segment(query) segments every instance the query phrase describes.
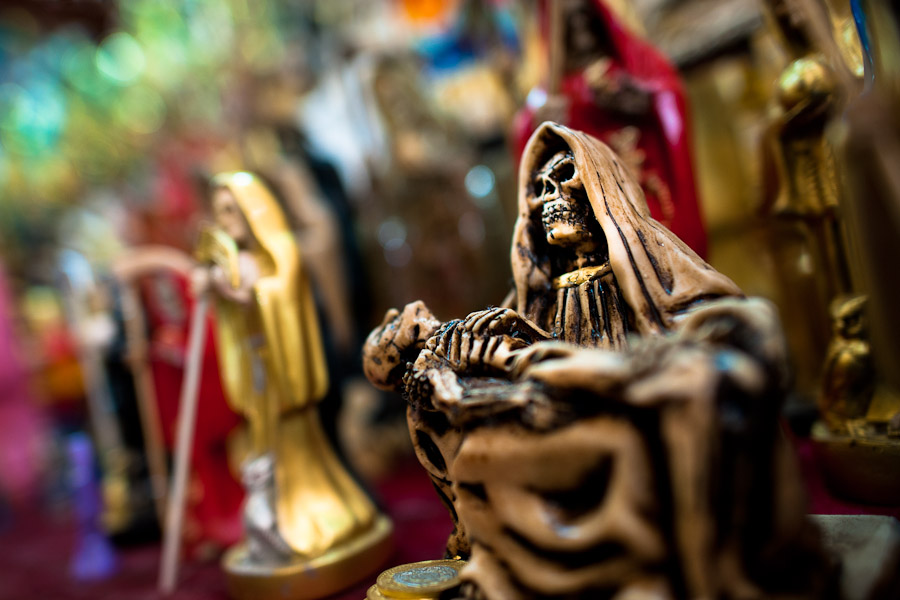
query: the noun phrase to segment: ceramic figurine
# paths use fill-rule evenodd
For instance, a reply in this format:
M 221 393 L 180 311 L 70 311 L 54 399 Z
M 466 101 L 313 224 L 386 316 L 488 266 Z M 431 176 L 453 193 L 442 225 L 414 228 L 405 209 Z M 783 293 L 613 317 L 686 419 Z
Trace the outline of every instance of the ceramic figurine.
M 514 130 L 516 152 L 521 152 L 530 135 L 544 119 L 552 119 L 596 137 L 614 149 L 633 172 L 647 199 L 651 215 L 669 228 L 701 256 L 705 255 L 707 240 L 701 217 L 692 165 L 690 131 L 685 95 L 677 72 L 657 50 L 626 27 L 603 0 L 561 0 L 543 3 L 544 33 L 551 53 L 550 80 L 545 88 L 532 91 L 527 105 L 516 118 Z
M 230 593 L 234 598 L 312 598 L 331 594 L 372 572 L 389 553 L 391 526 L 341 465 L 322 430 L 315 405 L 329 386 L 316 313 L 299 247 L 275 198 L 258 178 L 246 171 L 220 175 L 213 180 L 212 205 L 216 228 L 201 238 L 201 245 L 214 245 L 200 253 L 214 256 L 212 268 L 200 267 L 193 275 L 197 290 L 210 289 L 215 299 L 217 349 L 226 396 L 232 407 L 246 418 L 249 427 L 250 459 L 242 466 L 247 495 L 244 511 L 245 543 L 230 550 L 223 559 Z
M 775 272 L 780 290 L 779 306 L 788 324 L 786 330 L 794 358 L 798 390 L 807 396 L 817 387 L 830 333 L 829 304 L 838 297 L 852 292 L 845 237 L 840 216 L 841 194 L 838 165 L 835 159 L 833 145 L 826 137 L 826 128 L 840 107 L 841 91 L 839 73 L 819 47 L 812 33 L 817 15 L 805 10 L 803 2 L 796 0 L 770 0 L 768 4 L 772 19 L 789 59 L 775 86 L 776 107 L 764 140 L 763 171 L 771 176 L 764 186 L 768 192 L 763 207 L 775 256 Z
M 832 133 L 843 183 L 842 224 L 849 234 L 855 288 L 854 295 L 834 300 L 833 333 L 824 363 L 819 400 L 822 420 L 812 428 L 815 454 L 826 483 L 834 494 L 859 502 L 894 506 L 900 503 L 900 481 L 896 476 L 900 463 L 900 381 L 896 367 L 897 332 L 896 293 L 891 267 L 896 262 L 898 221 L 895 212 L 899 196 L 893 173 L 897 155 L 898 123 L 896 115 L 898 102 L 896 68 L 898 19 L 897 6 L 875 1 L 853 4 L 860 19 L 861 34 L 868 52 L 865 91 L 853 97 L 853 87 L 844 93 L 851 98 L 844 113 L 833 117 Z M 848 69 L 857 74 L 859 69 L 849 62 Z M 840 19 L 833 19 L 839 32 Z
M 67 320 L 76 344 L 79 365 L 83 378 L 88 420 L 95 440 L 96 454 L 102 467 L 103 525 L 110 536 L 125 538 L 134 536 L 136 531 L 147 528 L 146 520 L 153 519 L 151 497 L 146 488 L 146 472 L 140 480 L 135 476 L 141 473 L 136 467 L 142 462 L 140 443 L 135 446 L 132 440 L 126 440 L 124 425 L 126 414 L 133 413 L 133 398 L 117 397 L 113 384 L 115 380 L 107 368 L 107 356 L 117 333 L 107 292 L 100 284 L 92 266 L 84 255 L 72 249 L 60 251 L 58 280 Z
M 823 418 L 832 431 L 843 433 L 848 432 L 848 422 L 855 419 L 864 419 L 870 406 L 875 389 L 875 371 L 868 338 L 868 325 L 865 312 L 866 299 L 863 295 L 837 299 L 833 304 L 832 311 L 834 323 L 833 336 L 828 348 L 822 376 L 822 390 L 819 401 L 819 407 Z
M 787 383 L 785 348 L 776 312 L 767 301 L 745 297 L 730 279 L 715 270 L 651 216 L 639 183 L 617 155 L 595 137 L 552 123 L 542 124 L 524 151 L 519 174 L 519 215 L 511 248 L 516 297 L 512 307 L 491 308 L 442 323 L 420 301 L 389 312 L 381 326 L 371 333 L 363 352 L 367 375 L 375 385 L 404 391 L 409 401 L 408 420 L 417 455 L 451 512 L 456 528 L 447 544 L 447 556 L 468 559 L 461 571 L 461 597 L 495 599 L 558 597 L 728 597 L 752 594 L 764 597 L 814 597 L 822 592 L 825 570 L 814 530 L 805 523 L 802 485 L 777 422 Z
M 881 189 L 877 177 L 868 177 L 861 188 L 853 173 L 862 166 L 879 162 L 861 158 L 866 152 L 846 152 L 839 157 L 840 143 L 852 120 L 842 119 L 842 110 L 851 100 L 849 115 L 860 116 L 852 107 L 866 104 L 859 94 L 864 63 L 859 37 L 848 25 L 849 6 L 836 2 L 817 3 L 806 0 L 769 0 L 768 7 L 789 59 L 775 87 L 777 105 L 768 132 L 765 171 L 776 176 L 764 187 L 772 192 L 765 203 L 781 292 L 781 305 L 794 358 L 798 392 L 807 397 L 817 397 L 822 420 L 812 428 L 813 447 L 824 478 L 832 493 L 860 502 L 880 504 L 900 503 L 900 484 L 893 475 L 900 461 L 900 431 L 892 431 L 891 420 L 900 413 L 900 394 L 882 384 L 893 372 L 893 358 L 878 371 L 868 336 L 890 331 L 890 318 L 882 309 L 870 326 L 870 311 L 885 300 L 869 301 L 861 285 L 872 264 L 889 263 L 887 248 L 896 233 L 883 211 L 863 229 L 855 218 L 866 213 Z M 869 247 L 867 260 L 853 262 L 853 248 Z M 891 116 L 881 116 L 884 131 L 890 131 Z M 873 241 L 882 240 L 875 255 Z
M 189 322 L 188 316 L 194 304 L 189 292 L 189 280 L 194 261 L 187 253 L 169 246 L 149 245 L 134 248 L 116 260 L 113 269 L 123 292 L 129 361 L 134 373 L 138 397 L 150 407 L 141 414 L 149 439 L 161 438 L 164 453 L 173 453 L 178 410 L 179 393 L 185 373 Z M 189 493 L 185 510 L 185 524 L 182 542 L 189 556 L 210 551 L 219 552 L 241 539 L 241 507 L 244 495 L 238 476 L 243 435 L 240 419 L 228 405 L 221 385 L 215 344 L 207 344 L 203 350 L 198 397 L 198 410 L 203 416 L 203 425 L 195 431 L 190 463 Z M 159 471 L 166 473 L 166 463 L 163 457 Z M 210 319 L 205 328 L 211 331 L 214 322 Z
M 881 374 L 895 388 L 900 388 L 900 369 L 896 369 L 896 358 L 900 353 L 900 316 L 895 307 L 900 288 L 895 281 L 893 267 L 900 256 L 900 238 L 897 234 L 900 222 L 896 208 L 900 202 L 900 187 L 895 178 L 900 130 L 897 107 L 900 103 L 900 70 L 896 59 L 900 51 L 900 10 L 896 4 L 882 0 L 864 0 L 852 3 L 859 11 L 861 23 L 869 26 L 866 47 L 871 51 L 873 68 L 869 69 L 867 91 L 853 99 L 842 116 L 839 152 L 845 166 L 847 189 L 855 200 L 848 208 L 848 225 L 859 259 L 856 265 L 864 290 L 869 296 L 869 310 L 872 320 L 873 352 Z

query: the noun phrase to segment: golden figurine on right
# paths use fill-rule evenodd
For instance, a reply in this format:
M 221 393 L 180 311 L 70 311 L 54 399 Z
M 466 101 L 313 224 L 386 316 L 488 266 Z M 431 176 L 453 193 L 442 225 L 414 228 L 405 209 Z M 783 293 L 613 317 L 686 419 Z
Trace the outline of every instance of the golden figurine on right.
M 865 344 L 865 352 L 859 343 L 846 346 L 855 349 L 851 363 L 843 360 L 847 353 L 839 352 L 837 335 L 830 349 L 822 393 L 824 426 L 814 431 L 817 453 L 829 486 L 843 496 L 861 501 L 895 506 L 900 503 L 900 379 L 896 366 L 899 334 L 896 304 L 898 289 L 895 276 L 899 231 L 896 168 L 898 157 L 898 107 L 900 103 L 897 65 L 900 13 L 897 3 L 878 0 L 863 0 L 854 6 L 857 15 L 864 15 L 861 34 L 866 40 L 864 58 L 866 83 L 861 93 L 852 95 L 839 120 L 835 120 L 832 136 L 842 169 L 843 190 L 847 196 L 844 218 L 850 244 L 854 282 L 866 300 L 860 309 L 863 331 L 858 339 Z M 871 373 L 872 384 L 867 387 L 861 375 L 856 386 L 843 393 L 839 403 L 825 406 L 829 401 L 839 399 L 831 394 L 830 383 L 843 382 L 848 378 L 829 378 L 831 365 L 847 366 L 847 374 Z M 833 426 L 834 406 L 840 411 L 837 417 L 845 419 L 843 428 Z M 836 320 L 845 316 L 837 311 Z
M 811 15 L 805 9 L 806 3 L 789 0 L 767 0 L 772 22 L 789 60 L 774 86 L 775 112 L 767 129 L 763 157 L 765 196 L 763 206 L 775 259 L 775 272 L 781 297 L 778 303 L 785 321 L 799 392 L 807 398 L 813 397 L 819 384 L 821 368 L 831 333 L 829 306 L 835 298 L 851 293 L 846 241 L 840 217 L 841 193 L 834 151 L 825 131 L 840 108 L 840 79 L 833 64 L 817 47 L 810 30 Z
M 789 61 L 775 85 L 776 112 L 770 124 L 764 156 L 768 175 L 766 209 L 782 297 L 780 304 L 792 349 L 798 389 L 802 397 L 816 398 L 821 418 L 811 429 L 819 470 L 833 493 L 847 499 L 868 504 L 900 504 L 900 480 L 895 476 L 900 463 L 900 396 L 885 385 L 886 369 L 878 370 L 870 338 L 884 326 L 871 319 L 868 290 L 859 274 L 870 267 L 855 258 L 854 249 L 867 246 L 873 232 L 851 227 L 851 216 L 870 201 L 871 190 L 848 186 L 857 158 L 840 149 L 843 111 L 862 95 L 862 46 L 847 22 L 848 4 L 838 1 L 822 3 L 805 0 L 766 0 Z

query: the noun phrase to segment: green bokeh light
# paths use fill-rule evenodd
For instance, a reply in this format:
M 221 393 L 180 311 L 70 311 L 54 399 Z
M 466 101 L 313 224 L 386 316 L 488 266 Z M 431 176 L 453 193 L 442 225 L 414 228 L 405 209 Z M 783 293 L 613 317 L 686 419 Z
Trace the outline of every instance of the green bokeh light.
M 4 144 L 11 152 L 27 155 L 39 155 L 53 148 L 56 144 L 66 120 L 65 101 L 58 87 L 52 81 L 36 79 L 28 82 L 28 88 L 12 83 L 0 84 L 0 132 L 2 132 Z
M 117 86 L 109 78 L 100 74 L 96 68 L 94 58 L 97 52 L 91 45 L 85 45 L 69 56 L 64 58 L 62 67 L 66 80 L 78 93 L 81 97 L 87 100 L 100 110 L 104 110 L 109 104 L 111 98 L 115 95 Z
M 271 0 L 132 0 L 116 3 L 118 30 L 112 32 L 98 45 L 80 28 L 66 26 L 44 33 L 35 24 L 0 15 L 0 59 L 10 59 L 0 66 L 5 76 L 0 82 L 0 203 L 29 204 L 55 200 L 74 201 L 90 187 L 129 176 L 137 165 L 152 162 L 156 145 L 167 139 L 206 131 L 211 139 L 228 133 L 223 120 L 223 98 L 234 92 L 235 73 L 270 70 L 279 66 L 285 50 L 279 6 Z
M 118 32 L 107 37 L 95 52 L 94 61 L 98 71 L 113 81 L 124 84 L 132 83 L 140 77 L 144 71 L 146 64 L 146 59 L 140 44 L 130 35 L 124 32 Z

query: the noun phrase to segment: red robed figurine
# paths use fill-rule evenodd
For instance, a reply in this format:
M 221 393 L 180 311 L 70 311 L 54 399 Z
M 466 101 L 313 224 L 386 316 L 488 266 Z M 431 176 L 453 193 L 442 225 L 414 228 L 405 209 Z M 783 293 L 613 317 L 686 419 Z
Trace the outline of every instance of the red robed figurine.
M 191 548 L 207 543 L 222 549 L 237 542 L 242 537 L 241 507 L 245 491 L 229 468 L 229 439 L 242 420 L 227 405 L 221 385 L 214 342 L 205 346 L 198 400 L 198 424 L 194 436 L 184 533 L 184 541 Z M 148 354 L 166 446 L 173 449 L 187 345 L 190 312 L 193 302 L 189 296 L 187 278 L 179 272 L 156 272 L 140 279 L 140 288 L 148 329 Z M 212 339 L 214 333 L 211 321 L 207 325 L 207 339 Z
M 657 50 L 625 28 L 601 0 L 544 0 L 541 5 L 542 35 L 551 51 L 551 71 L 549 89 L 537 88 L 530 93 L 526 105 L 516 116 L 513 128 L 516 156 L 520 156 L 532 132 L 546 119 L 557 120 L 574 129 L 583 131 L 607 143 L 625 160 L 636 175 L 646 196 L 651 215 L 671 230 L 701 256 L 705 256 L 707 244 L 692 169 L 689 122 L 683 89 L 676 70 Z M 551 27 L 550 7 L 558 10 L 559 26 Z

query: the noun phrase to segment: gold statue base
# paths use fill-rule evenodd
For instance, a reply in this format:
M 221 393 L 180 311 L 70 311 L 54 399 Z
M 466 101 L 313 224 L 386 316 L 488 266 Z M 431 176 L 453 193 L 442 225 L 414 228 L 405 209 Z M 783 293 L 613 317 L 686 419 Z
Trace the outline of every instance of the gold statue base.
M 234 600 L 310 600 L 331 595 L 352 585 L 371 575 L 387 561 L 393 549 L 392 536 L 393 527 L 390 520 L 384 515 L 378 515 L 374 524 L 368 531 L 332 549 L 321 556 L 307 560 L 299 558 L 288 564 L 276 566 L 260 565 L 249 561 L 246 548 L 243 544 L 232 547 L 224 555 L 222 565 L 225 572 L 228 595 Z
M 811 437 L 818 465 L 827 486 L 834 494 L 848 500 L 869 504 L 888 505 L 900 505 L 900 478 L 896 477 L 900 469 L 900 439 L 883 436 L 863 437 L 831 433 L 823 423 L 818 422 L 813 426 Z

